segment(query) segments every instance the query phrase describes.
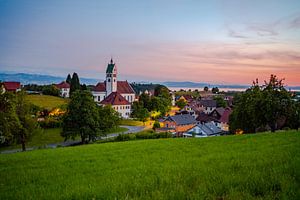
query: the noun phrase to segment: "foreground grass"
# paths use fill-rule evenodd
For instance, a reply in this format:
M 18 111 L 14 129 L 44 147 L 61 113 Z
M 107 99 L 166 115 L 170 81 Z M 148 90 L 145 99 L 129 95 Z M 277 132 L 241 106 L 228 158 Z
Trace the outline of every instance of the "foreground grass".
M 300 199 L 300 132 L 284 132 L 273 134 L 263 134 L 219 137 L 207 138 L 147 140 L 90 145 L 29 152 L 6 155 L 0 155 L 0 199 Z
M 56 108 L 65 105 L 69 102 L 69 99 L 65 98 L 58 97 L 47 95 L 27 95 L 26 97 L 29 102 L 33 103 L 33 104 L 42 108 L 47 108 L 45 109 L 51 110 L 54 108 Z

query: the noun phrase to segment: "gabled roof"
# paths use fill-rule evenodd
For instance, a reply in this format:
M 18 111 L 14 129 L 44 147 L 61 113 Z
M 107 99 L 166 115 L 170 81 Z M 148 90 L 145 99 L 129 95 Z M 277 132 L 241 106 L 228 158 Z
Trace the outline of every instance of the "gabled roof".
M 228 123 L 229 121 L 229 117 L 232 112 L 231 108 L 227 107 L 229 108 L 226 108 L 223 114 L 220 119 L 220 122 L 224 123 Z
M 5 90 L 10 91 L 16 91 L 17 89 L 21 89 L 21 85 L 20 82 L 3 82 L 3 84 L 5 88 Z
M 216 126 L 214 122 L 208 122 L 204 124 L 204 125 L 210 129 L 214 134 L 220 133 L 223 131 L 218 127 Z
M 205 122 L 203 123 L 214 121 L 214 122 L 218 122 L 219 120 L 215 118 L 214 117 L 209 115 L 202 112 L 200 114 L 199 112 L 198 118 L 197 116 L 196 120 L 202 123 Z
M 93 91 L 98 92 L 106 92 L 106 87 L 105 82 L 100 82 L 95 86 L 93 87 Z
M 107 104 L 114 105 L 130 105 L 130 101 L 129 103 L 123 96 L 122 97 L 120 93 L 116 92 L 112 92 L 111 94 L 102 101 L 101 100 L 100 104 L 109 105 Z
M 217 107 L 217 104 L 216 100 L 200 100 L 199 103 L 201 105 L 204 107 Z
M 60 82 L 62 83 L 56 84 L 55 85 L 56 87 L 60 89 L 65 88 L 70 88 L 70 84 L 64 81 Z
M 192 115 L 188 114 L 182 114 L 184 115 L 178 115 L 170 116 L 164 121 L 172 120 L 170 121 L 174 121 L 177 125 L 183 125 L 196 124 L 197 122 Z
M 187 133 L 195 132 L 193 131 L 195 128 L 199 128 L 201 132 L 202 132 L 209 136 L 210 135 L 220 134 L 222 131 L 221 129 L 216 126 L 213 122 L 209 122 L 211 123 L 199 124 L 198 124 L 194 127 L 188 130 Z
M 135 93 L 133 89 L 127 81 L 117 81 L 117 92 L 123 94 L 130 94 Z M 98 83 L 93 89 L 93 91 L 98 92 L 106 92 L 106 82 L 100 82 L 102 83 Z

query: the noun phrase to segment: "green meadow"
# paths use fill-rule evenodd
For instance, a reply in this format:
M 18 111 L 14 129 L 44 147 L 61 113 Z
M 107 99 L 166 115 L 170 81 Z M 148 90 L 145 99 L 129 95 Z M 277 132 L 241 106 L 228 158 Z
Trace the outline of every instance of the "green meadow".
M 0 199 L 289 199 L 300 199 L 300 132 L 288 132 L 268 133 L 204 138 L 200 139 L 194 138 L 143 140 L 86 145 L 82 146 L 52 149 L 45 149 L 28 152 L 12 154 L 0 154 Z
M 68 98 L 64 98 L 47 95 L 28 95 L 27 94 L 26 99 L 33 104 L 42 108 L 47 108 L 45 109 L 51 110 L 54 108 L 55 108 L 68 104 L 69 100 L 70 101 Z

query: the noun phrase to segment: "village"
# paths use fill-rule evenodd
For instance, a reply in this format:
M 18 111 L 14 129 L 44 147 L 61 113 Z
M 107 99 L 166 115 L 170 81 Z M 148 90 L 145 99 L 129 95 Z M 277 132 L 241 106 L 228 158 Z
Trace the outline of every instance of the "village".
M 157 110 L 150 113 L 150 116 L 145 116 L 146 119 L 140 119 L 146 124 L 145 129 L 150 128 L 156 123 L 158 122 L 159 126 L 152 128 L 157 132 L 166 132 L 170 133 L 175 137 L 194 137 L 198 138 L 203 137 L 217 136 L 229 134 L 229 118 L 233 108 L 233 95 L 227 95 L 214 90 L 218 88 L 213 88 L 213 92 L 206 88 L 201 91 L 196 91 L 193 93 L 186 91 L 173 91 L 169 90 L 170 102 L 169 108 L 164 115 L 157 115 Z M 142 91 L 135 91 L 132 86 L 128 81 L 124 81 L 118 80 L 118 73 L 117 66 L 112 59 L 111 59 L 107 66 L 105 81 L 89 87 L 94 100 L 99 106 L 105 106 L 110 105 L 114 110 L 118 112 L 121 118 L 129 120 L 140 120 L 131 113 L 134 111 L 133 104 L 139 102 L 140 96 L 145 95 L 150 98 L 155 95 L 154 89 L 146 89 Z M 52 85 L 59 90 L 59 97 L 66 99 L 70 98 L 71 81 L 67 81 Z M 2 92 L 20 92 L 23 88 L 20 82 L 6 81 L 2 83 Z M 43 95 L 40 91 L 26 91 L 30 95 Z M 53 111 L 49 110 L 50 115 L 51 114 L 59 112 L 57 108 Z M 38 120 L 43 121 L 44 117 L 39 117 Z

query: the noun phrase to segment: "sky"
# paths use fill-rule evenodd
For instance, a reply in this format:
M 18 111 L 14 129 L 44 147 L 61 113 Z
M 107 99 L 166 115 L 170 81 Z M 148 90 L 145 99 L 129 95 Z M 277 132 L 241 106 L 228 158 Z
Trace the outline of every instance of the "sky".
M 65 76 L 69 73 L 77 72 L 81 77 L 105 79 L 105 69 L 112 56 L 118 68 L 119 78 L 131 81 L 187 81 L 226 84 L 250 84 L 257 78 L 262 81 L 268 79 L 271 73 L 285 79 L 285 83 L 290 86 L 300 85 L 300 0 L 294 0 L 185 0 L 56 0 L 0 0 L 0 72 L 21 72 Z

